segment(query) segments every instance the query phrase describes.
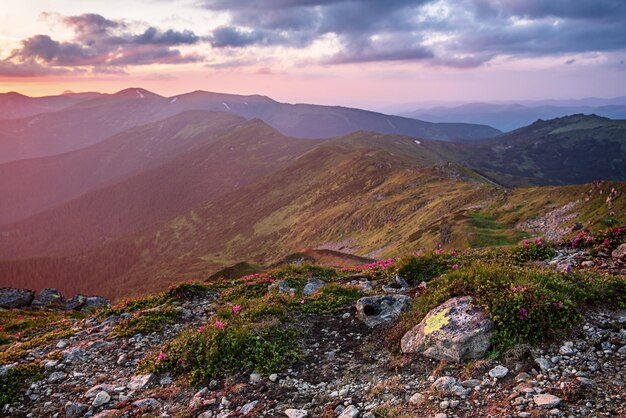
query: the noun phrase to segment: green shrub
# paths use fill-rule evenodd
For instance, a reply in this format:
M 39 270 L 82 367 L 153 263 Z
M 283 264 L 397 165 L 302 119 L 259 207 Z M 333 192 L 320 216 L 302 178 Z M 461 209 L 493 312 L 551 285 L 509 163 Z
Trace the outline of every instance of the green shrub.
M 280 279 L 300 277 L 304 278 L 311 277 L 316 277 L 327 280 L 332 279 L 337 277 L 337 272 L 334 268 L 313 264 L 306 263 L 298 266 L 296 265 L 285 265 L 271 272 L 273 276 Z
M 167 297 L 163 294 L 158 295 L 125 300 L 100 312 L 100 316 L 104 317 L 114 315 L 120 315 L 124 313 L 131 313 L 139 310 L 150 309 L 166 303 Z
M 40 380 L 44 377 L 43 368 L 38 364 L 22 364 L 8 370 L 6 374 L 0 376 L 0 405 L 10 404 L 16 401 L 19 396 L 24 390 L 29 382 Z
M 317 293 L 305 299 L 302 308 L 303 312 L 318 314 L 333 314 L 343 309 L 346 305 L 355 301 L 360 298 L 360 292 L 357 287 L 349 286 L 345 286 L 337 284 L 328 284 L 320 289 Z
M 226 323 L 221 329 L 213 325 L 208 325 L 198 330 L 190 330 L 167 342 L 159 354 L 142 364 L 142 369 L 157 373 L 169 371 L 177 375 L 188 374 L 191 383 L 199 383 L 214 378 L 245 371 L 255 371 L 266 374 L 279 371 L 301 358 L 301 352 L 297 342 L 298 332 L 292 328 L 283 328 L 273 325 L 262 327 L 236 321 L 232 323 Z
M 530 261 L 537 260 L 547 260 L 554 256 L 555 252 L 554 248 L 550 245 L 544 242 L 540 238 L 536 238 L 533 240 L 524 240 L 521 246 L 514 248 L 511 252 L 511 258 L 515 263 L 520 264 Z
M 433 252 L 429 252 L 418 256 L 412 255 L 401 258 L 396 265 L 397 270 L 401 277 L 411 284 L 416 285 L 423 281 L 427 282 L 433 278 L 441 275 L 450 270 L 457 261 L 455 256 L 447 254 L 437 254 Z
M 618 276 L 603 276 L 586 273 L 568 274 L 533 268 L 519 268 L 494 264 L 477 263 L 466 268 L 452 271 L 440 278 L 431 281 L 426 294 L 416 299 L 410 312 L 404 315 L 391 332 L 390 339 L 396 343 L 406 331 L 419 322 L 429 311 L 450 298 L 457 296 L 474 296 L 480 305 L 484 306 L 497 327 L 493 340 L 496 347 L 502 349 L 521 342 L 536 343 L 542 340 L 559 336 L 578 320 L 581 313 L 591 305 L 612 305 L 620 307 L 626 306 L 626 278 Z
M 120 336 L 132 336 L 139 333 L 148 333 L 158 331 L 164 328 L 165 325 L 173 323 L 181 317 L 181 312 L 173 307 L 167 307 L 160 310 L 153 310 L 140 313 L 138 316 L 124 320 L 113 328 L 113 335 Z

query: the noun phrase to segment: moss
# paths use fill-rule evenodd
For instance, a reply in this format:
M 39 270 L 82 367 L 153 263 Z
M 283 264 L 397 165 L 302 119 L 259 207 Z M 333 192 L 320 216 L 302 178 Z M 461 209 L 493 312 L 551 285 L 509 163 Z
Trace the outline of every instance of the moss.
M 0 405 L 10 404 L 16 401 L 17 399 L 27 386 L 28 383 L 34 381 L 43 379 L 44 373 L 44 369 L 38 364 L 22 364 L 8 370 L 5 375 L 0 376 Z
M 294 328 L 284 328 L 274 323 L 258 324 L 254 325 L 243 321 L 234 320 L 223 327 L 207 326 L 199 330 L 191 330 L 184 332 L 164 345 L 159 353 L 141 363 L 141 369 L 152 372 L 161 372 L 170 371 L 177 375 L 183 374 L 187 375 L 191 383 L 199 383 L 214 378 L 245 371 L 255 371 L 266 374 L 279 371 L 301 358 L 302 354 L 297 339 L 299 331 Z
M 321 288 L 317 293 L 310 297 L 305 299 L 302 308 L 304 312 L 316 314 L 331 314 L 336 313 L 344 308 L 348 304 L 357 300 L 361 295 L 359 290 L 357 287 L 349 286 L 345 286 L 337 284 L 330 284 Z
M 74 335 L 74 331 L 66 328 L 56 329 L 46 333 L 23 341 L 18 345 L 14 345 L 0 352 L 0 364 L 10 363 L 26 356 L 31 349 L 52 343 L 61 339 L 68 338 Z
M 163 309 L 147 311 L 139 314 L 138 316 L 128 319 L 115 326 L 113 330 L 112 334 L 116 336 L 132 336 L 139 333 L 147 333 L 159 331 L 165 327 L 165 325 L 173 323 L 181 317 L 181 312 L 173 307 L 167 307 Z
M 145 309 L 150 309 L 161 305 L 168 300 L 164 294 L 158 295 L 126 300 L 102 311 L 100 316 L 104 317 L 112 315 L 120 315 L 124 313 L 130 313 Z
M 450 308 L 447 308 L 430 317 L 426 322 L 424 329 L 424 334 L 427 335 L 432 333 L 440 329 L 444 326 L 449 323 L 450 319 L 448 315 Z

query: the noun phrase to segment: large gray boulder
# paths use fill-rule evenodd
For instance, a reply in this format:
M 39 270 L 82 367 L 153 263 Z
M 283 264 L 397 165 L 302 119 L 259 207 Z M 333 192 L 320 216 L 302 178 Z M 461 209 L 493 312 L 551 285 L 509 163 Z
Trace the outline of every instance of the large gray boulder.
M 409 296 L 393 294 L 391 295 L 386 295 L 367 297 L 362 298 L 357 301 L 356 306 L 357 316 L 369 327 L 373 327 L 391 321 L 396 318 L 405 310 L 409 307 L 411 299 Z
M 87 299 L 87 297 L 82 295 L 77 295 L 69 299 L 67 299 L 64 306 L 66 311 L 67 310 L 75 310 L 77 311 L 81 309 L 84 305 Z
M 85 313 L 90 313 L 98 309 L 105 308 L 111 306 L 111 302 L 107 299 L 103 297 L 99 296 L 90 296 L 92 297 L 87 297 L 85 301 L 80 310 Z
M 429 312 L 421 322 L 402 337 L 401 348 L 403 353 L 420 353 L 430 358 L 458 362 L 469 359 L 483 358 L 490 345 L 490 339 L 494 331 L 494 325 L 484 308 L 478 305 L 472 297 L 466 296 L 451 299 Z
M 46 288 L 37 295 L 35 297 L 31 304 L 32 307 L 37 308 L 59 308 L 64 309 L 65 302 L 63 297 L 58 290 L 51 288 Z
M 10 309 L 15 308 L 24 308 L 29 306 L 33 300 L 35 295 L 33 291 L 25 289 L 10 288 L 6 287 L 7 288 L 0 288 L 0 308 Z

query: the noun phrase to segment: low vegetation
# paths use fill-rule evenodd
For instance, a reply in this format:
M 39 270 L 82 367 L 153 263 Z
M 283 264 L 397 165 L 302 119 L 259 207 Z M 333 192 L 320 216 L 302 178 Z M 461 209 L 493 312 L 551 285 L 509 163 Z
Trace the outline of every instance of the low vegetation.
M 411 311 L 405 314 L 392 331 L 392 345 L 396 346 L 399 339 L 403 334 L 419 322 L 432 309 L 454 296 L 474 296 L 480 305 L 483 305 L 498 328 L 492 340 L 496 348 L 503 349 L 522 342 L 535 344 L 543 340 L 557 337 L 571 327 L 586 309 L 593 306 L 626 306 L 626 282 L 623 277 L 579 272 L 574 273 L 556 272 L 546 269 L 531 267 L 519 267 L 507 264 L 478 262 L 464 268 L 453 270 L 442 276 L 429 282 L 427 291 L 421 297 L 416 298 Z
M 43 367 L 36 363 L 30 364 L 22 364 L 7 370 L 6 374 L 0 376 L 0 405 L 5 405 L 14 402 L 23 391 L 28 384 L 30 382 L 42 379 L 44 375 Z
M 169 306 L 164 308 L 145 311 L 136 316 L 123 321 L 113 328 L 113 335 L 120 336 L 132 336 L 139 333 L 149 333 L 161 330 L 162 329 L 169 324 L 173 323 L 181 317 L 181 311 L 175 308 Z

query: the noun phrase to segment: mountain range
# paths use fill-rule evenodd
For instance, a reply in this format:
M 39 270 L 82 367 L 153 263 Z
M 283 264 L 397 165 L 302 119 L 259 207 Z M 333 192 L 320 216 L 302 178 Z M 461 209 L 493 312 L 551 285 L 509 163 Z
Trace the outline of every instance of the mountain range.
M 453 121 L 457 122 L 485 124 L 506 132 L 528 125 L 540 119 L 551 119 L 574 114 L 593 114 L 614 119 L 626 119 L 626 96 L 612 99 L 592 99 L 565 101 L 532 101 L 528 102 L 499 104 L 493 103 L 469 103 L 456 106 L 441 106 L 419 109 L 401 114 L 403 116 L 431 122 L 442 123 Z
M 140 88 L 130 88 L 114 94 L 84 94 L 64 95 L 56 102 L 49 97 L 41 98 L 31 98 L 10 93 L 0 96 L 0 114 L 12 114 L 8 109 L 18 108 L 22 117 L 2 120 L 2 129 L 0 133 L 0 163 L 59 154 L 71 151 L 95 144 L 125 130 L 167 118 L 189 110 L 201 110 L 220 111 L 250 119 L 259 118 L 286 135 L 302 138 L 329 138 L 362 129 L 385 133 L 402 134 L 434 139 L 449 140 L 453 139 L 470 140 L 495 136 L 501 131 L 484 125 L 449 123 L 433 123 L 346 107 L 280 103 L 260 95 L 244 96 L 197 91 L 172 97 L 164 97 Z M 53 103 L 52 111 L 38 114 L 48 103 Z
M 203 278 L 243 262 L 268 266 L 290 254 L 324 250 L 354 254 L 367 259 L 421 249 L 451 249 L 511 244 L 539 232 L 519 225 L 545 216 L 547 210 L 567 209 L 564 216 L 548 222 L 554 237 L 566 234 L 574 221 L 591 228 L 624 221 L 626 166 L 626 121 L 583 115 L 573 115 L 536 123 L 495 137 L 496 130 L 471 124 L 472 135 L 453 140 L 455 129 L 464 129 L 465 125 L 400 124 L 397 129 L 418 129 L 421 135 L 387 132 L 386 115 L 337 107 L 280 104 L 262 96 L 237 96 L 198 92 L 167 99 L 140 89 L 128 89 L 113 95 L 87 94 L 63 108 L 1 122 L 10 132 L 0 141 L 0 197 L 0 284 L 36 288 L 54 286 L 66 293 L 99 293 L 114 298 L 160 290 L 185 277 Z M 11 130 L 31 117 L 51 130 Z M 344 132 L 350 126 L 333 123 L 345 117 L 365 128 Z M 36 145 L 48 141 L 50 145 L 43 151 Z M 35 153 L 45 154 L 34 158 L 17 158 Z M 336 130 L 336 137 L 323 138 Z M 598 186 L 596 180 L 611 180 Z M 370 127 L 383 126 L 378 133 Z M 289 136 L 290 129 L 301 134 Z

